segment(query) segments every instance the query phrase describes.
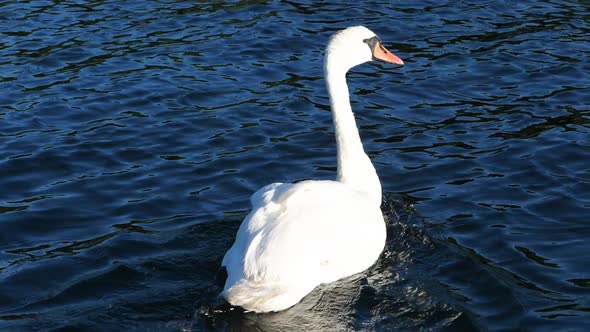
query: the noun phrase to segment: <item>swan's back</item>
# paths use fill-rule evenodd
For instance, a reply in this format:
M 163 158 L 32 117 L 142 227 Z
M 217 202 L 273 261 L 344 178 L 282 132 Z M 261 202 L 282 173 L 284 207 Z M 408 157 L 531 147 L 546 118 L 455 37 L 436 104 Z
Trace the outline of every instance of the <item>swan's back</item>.
M 364 270 L 373 264 L 383 248 L 385 240 L 385 228 L 381 211 L 363 194 L 337 181 L 306 181 L 295 184 L 274 184 L 264 187 L 252 196 L 253 209 L 239 229 L 236 242 L 224 258 L 223 263 L 229 275 L 223 294 L 230 303 L 241 306 L 248 310 L 260 312 L 280 310 L 292 306 L 319 284 L 330 282 Z

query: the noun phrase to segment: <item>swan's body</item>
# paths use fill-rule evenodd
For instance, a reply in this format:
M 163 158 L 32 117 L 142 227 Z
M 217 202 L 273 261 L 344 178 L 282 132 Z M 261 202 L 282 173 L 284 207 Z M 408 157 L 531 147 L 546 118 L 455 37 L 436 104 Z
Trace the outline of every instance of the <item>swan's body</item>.
M 363 27 L 353 27 L 342 31 L 333 36 L 326 50 L 325 73 L 333 113 L 338 153 L 338 173 L 336 181 L 306 181 L 293 184 L 275 183 L 264 187 L 251 196 L 252 210 L 241 225 L 234 244 L 224 257 L 222 265 L 226 268 L 228 277 L 222 294 L 230 304 L 240 306 L 249 311 L 261 312 L 278 311 L 291 307 L 320 284 L 331 282 L 365 270 L 375 262 L 383 249 L 386 236 L 385 223 L 380 209 L 381 197 L 381 186 L 375 170 L 368 156 L 364 152 L 350 104 L 345 74 L 350 68 L 376 58 L 388 62 L 403 64 L 401 60 L 383 48 L 375 34 Z

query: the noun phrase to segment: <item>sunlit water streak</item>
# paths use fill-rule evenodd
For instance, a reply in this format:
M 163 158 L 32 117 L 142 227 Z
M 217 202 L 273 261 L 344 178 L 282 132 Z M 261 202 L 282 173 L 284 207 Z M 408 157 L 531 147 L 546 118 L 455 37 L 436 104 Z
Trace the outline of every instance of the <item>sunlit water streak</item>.
M 99 2 L 9 2 L 0 6 L 0 327 L 19 330 L 73 328 L 88 330 L 183 330 L 263 329 L 416 330 L 581 329 L 590 323 L 588 253 L 590 193 L 589 142 L 590 8 L 585 1 L 513 2 L 454 1 L 410 4 L 399 2 L 331 3 L 250 1 L 201 3 L 170 1 L 103 1 Z M 348 75 L 353 102 L 365 147 L 374 162 L 386 193 L 383 208 L 388 224 L 388 245 L 380 261 L 367 272 L 312 292 L 301 304 L 280 314 L 257 315 L 219 309 L 215 277 L 221 260 L 248 209 L 249 195 L 268 182 L 334 178 L 335 148 L 327 96 L 322 77 L 323 46 L 334 31 L 356 23 L 371 27 L 407 65 L 401 69 L 378 64 L 360 66 Z

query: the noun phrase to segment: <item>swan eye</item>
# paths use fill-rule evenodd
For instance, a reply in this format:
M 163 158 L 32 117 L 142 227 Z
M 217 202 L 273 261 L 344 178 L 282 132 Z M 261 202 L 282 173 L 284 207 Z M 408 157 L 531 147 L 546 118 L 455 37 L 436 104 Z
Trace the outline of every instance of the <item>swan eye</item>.
M 363 42 L 369 45 L 374 45 L 376 41 L 377 42 L 378 42 L 382 41 L 376 36 L 372 36 L 374 37 L 368 38 L 363 40 Z
M 363 42 L 367 44 L 371 50 L 371 52 L 373 52 L 375 48 L 376 45 L 381 44 L 381 40 L 376 36 L 372 36 L 374 37 L 368 38 L 363 40 Z

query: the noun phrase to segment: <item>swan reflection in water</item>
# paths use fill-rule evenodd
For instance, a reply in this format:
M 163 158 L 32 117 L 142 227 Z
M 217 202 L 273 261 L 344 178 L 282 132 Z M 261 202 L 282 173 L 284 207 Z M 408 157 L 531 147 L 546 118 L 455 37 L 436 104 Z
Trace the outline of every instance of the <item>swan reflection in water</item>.
M 241 308 L 228 305 L 221 305 L 214 308 L 202 308 L 198 311 L 192 324 L 193 328 L 184 329 L 188 331 L 197 331 L 204 327 L 211 330 L 239 331 L 343 331 L 351 329 L 356 310 L 353 304 L 358 298 L 363 284 L 366 284 L 366 276 L 358 274 L 330 284 L 325 284 L 318 287 L 295 306 L 283 311 L 259 314 L 252 312 L 246 312 Z

